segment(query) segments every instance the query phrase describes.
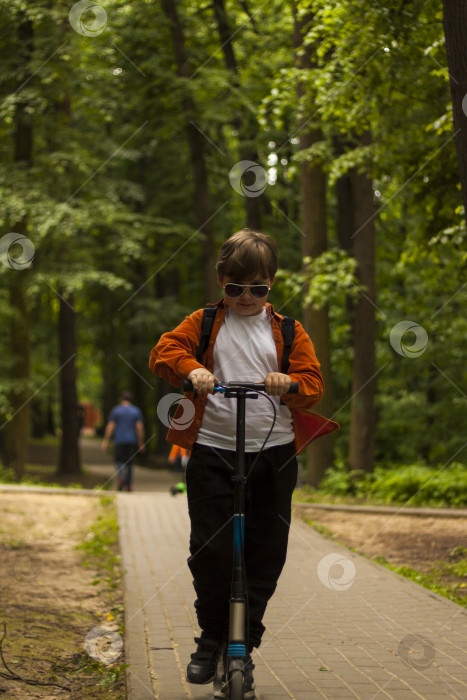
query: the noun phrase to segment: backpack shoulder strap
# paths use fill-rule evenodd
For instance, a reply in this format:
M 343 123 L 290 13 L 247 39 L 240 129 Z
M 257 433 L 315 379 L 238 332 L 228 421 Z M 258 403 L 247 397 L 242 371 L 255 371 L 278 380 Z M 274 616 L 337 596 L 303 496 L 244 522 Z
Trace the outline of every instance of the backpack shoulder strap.
M 200 364 L 202 361 L 202 357 L 208 346 L 211 333 L 214 321 L 217 311 L 217 306 L 211 306 L 203 308 L 203 316 L 202 320 L 200 341 L 197 350 L 196 359 Z
M 288 374 L 290 353 L 295 335 L 295 319 L 284 315 L 281 326 L 281 329 L 284 345 L 281 366 L 281 373 Z

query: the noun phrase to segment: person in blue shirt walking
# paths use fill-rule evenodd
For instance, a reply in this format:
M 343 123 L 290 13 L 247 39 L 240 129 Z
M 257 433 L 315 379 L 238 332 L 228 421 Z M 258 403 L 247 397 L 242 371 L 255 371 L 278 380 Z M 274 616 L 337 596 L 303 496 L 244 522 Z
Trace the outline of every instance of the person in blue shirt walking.
M 120 398 L 120 404 L 114 407 L 109 416 L 102 445 L 102 450 L 107 450 L 110 438 L 113 436 L 115 447 L 115 456 L 118 484 L 118 490 L 132 491 L 132 473 L 133 461 L 137 453 L 145 451 L 144 438 L 144 426 L 142 414 L 139 408 L 132 404 L 132 394 L 128 391 L 123 391 Z

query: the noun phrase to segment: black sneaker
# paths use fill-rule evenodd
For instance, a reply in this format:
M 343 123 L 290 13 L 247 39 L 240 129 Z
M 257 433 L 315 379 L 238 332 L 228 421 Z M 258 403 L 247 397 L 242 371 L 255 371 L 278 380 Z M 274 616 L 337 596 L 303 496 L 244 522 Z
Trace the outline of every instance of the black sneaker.
M 195 641 L 198 645 L 197 650 L 191 656 L 192 661 L 188 664 L 186 674 L 187 681 L 194 684 L 205 684 L 214 680 L 216 673 L 218 661 L 222 646 L 220 641 L 203 638 L 195 638 Z

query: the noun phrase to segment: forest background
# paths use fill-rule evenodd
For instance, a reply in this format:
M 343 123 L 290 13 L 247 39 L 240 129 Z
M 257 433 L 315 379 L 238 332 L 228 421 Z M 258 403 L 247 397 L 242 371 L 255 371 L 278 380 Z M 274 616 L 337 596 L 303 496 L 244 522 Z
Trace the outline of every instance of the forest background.
M 213 268 L 218 248 L 231 233 L 245 226 L 272 234 L 279 244 L 281 269 L 270 298 L 276 310 L 302 321 L 313 339 L 328 389 L 317 411 L 339 422 L 342 430 L 313 442 L 307 451 L 307 479 L 316 486 L 332 465 L 371 474 L 376 466 L 427 465 L 435 469 L 465 469 L 466 291 L 467 69 L 467 4 L 460 0 L 393 0 L 303 1 L 195 0 L 127 1 L 1 0 L 0 213 L 0 442 L 3 465 L 23 477 L 29 436 L 60 435 L 59 473 L 80 473 L 77 406 L 83 400 L 95 402 L 105 419 L 123 389 L 130 389 L 145 418 L 148 454 L 167 454 L 166 429 L 156 411 L 163 396 L 176 390 L 150 375 L 147 356 L 161 333 L 174 327 L 186 314 L 220 298 Z

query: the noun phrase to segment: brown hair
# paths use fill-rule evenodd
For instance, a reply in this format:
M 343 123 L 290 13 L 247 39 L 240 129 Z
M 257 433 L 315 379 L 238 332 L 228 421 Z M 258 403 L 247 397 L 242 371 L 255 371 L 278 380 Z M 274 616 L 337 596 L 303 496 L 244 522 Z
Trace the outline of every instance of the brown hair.
M 230 236 L 221 247 L 216 265 L 216 271 L 220 278 L 226 276 L 238 282 L 251 279 L 258 275 L 266 279 L 273 279 L 277 270 L 277 243 L 269 236 L 260 232 L 244 228 Z

